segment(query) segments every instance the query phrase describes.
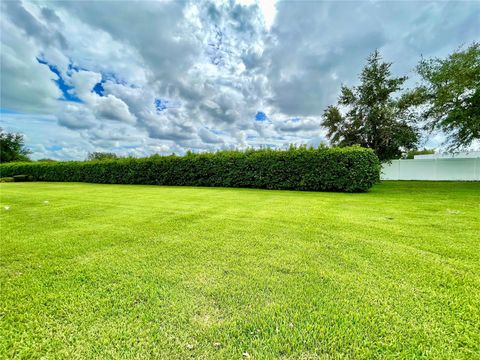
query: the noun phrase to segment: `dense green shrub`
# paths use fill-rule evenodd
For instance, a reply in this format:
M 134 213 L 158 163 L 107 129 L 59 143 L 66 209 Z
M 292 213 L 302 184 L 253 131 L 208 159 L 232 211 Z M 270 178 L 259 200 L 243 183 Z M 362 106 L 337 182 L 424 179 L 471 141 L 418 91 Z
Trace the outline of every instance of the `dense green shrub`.
M 222 151 L 214 153 L 188 154 L 184 156 L 155 156 L 147 158 L 129 158 L 99 161 L 83 161 L 19 163 L 0 164 L 0 176 L 13 176 L 19 174 L 28 174 L 38 181 L 84 182 L 118 184 L 144 184 L 258 188 L 321 191 L 340 191 L 353 192 L 366 191 L 379 180 L 380 162 L 372 150 L 358 147 L 309 149 L 292 147 L 288 150 L 273 150 L 269 149 L 240 151 Z

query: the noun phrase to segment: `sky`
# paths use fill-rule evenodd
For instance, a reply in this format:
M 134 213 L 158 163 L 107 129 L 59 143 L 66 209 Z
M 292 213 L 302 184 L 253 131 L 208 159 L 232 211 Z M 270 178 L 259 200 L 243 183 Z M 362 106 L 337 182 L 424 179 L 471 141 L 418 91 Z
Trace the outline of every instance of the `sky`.
M 292 144 L 317 145 L 328 142 L 320 124 L 323 111 L 328 105 L 336 103 L 342 83 L 349 86 L 358 84 L 357 79 L 368 55 L 378 48 L 386 61 L 391 62 L 394 75 L 409 76 L 408 86 L 414 86 L 417 80 L 414 69 L 421 57 L 443 57 L 480 39 L 480 1 L 428 2 L 337 1 L 333 2 L 299 1 L 78 1 L 6 1 L 0 2 L 1 81 L 0 128 L 23 133 L 33 158 L 83 159 L 92 151 L 114 152 L 120 155 L 145 156 L 155 153 L 165 154 L 252 147 L 269 147 L 282 148 Z M 440 146 L 443 134 L 435 134 L 426 141 L 428 146 Z

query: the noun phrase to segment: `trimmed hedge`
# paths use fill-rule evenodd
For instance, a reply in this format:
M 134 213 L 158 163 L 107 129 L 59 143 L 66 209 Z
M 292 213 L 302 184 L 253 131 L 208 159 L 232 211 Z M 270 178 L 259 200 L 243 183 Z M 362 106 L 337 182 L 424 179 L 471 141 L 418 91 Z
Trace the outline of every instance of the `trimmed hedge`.
M 274 150 L 268 149 L 240 151 L 223 151 L 212 153 L 188 154 L 184 156 L 161 156 L 157 155 L 147 158 L 127 158 L 115 160 L 90 161 L 8 163 L 0 165 L 0 176 L 4 177 L 25 174 L 32 176 L 37 181 L 82 182 L 117 184 L 145 184 L 189 186 L 240 187 L 251 188 L 358 192 L 366 191 L 379 180 L 380 162 L 372 150 L 358 147 L 309 149 L 304 147 L 292 148 L 288 150 Z

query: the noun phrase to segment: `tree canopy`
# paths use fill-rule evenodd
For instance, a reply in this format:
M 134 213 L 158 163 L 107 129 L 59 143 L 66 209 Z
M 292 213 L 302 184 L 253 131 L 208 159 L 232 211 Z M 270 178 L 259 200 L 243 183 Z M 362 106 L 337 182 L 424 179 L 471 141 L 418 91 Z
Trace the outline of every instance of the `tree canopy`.
M 31 161 L 28 157 L 30 151 L 25 147 L 24 138 L 22 134 L 16 133 L 11 133 L 7 132 L 0 128 L 0 163 L 12 162 L 17 161 Z
M 395 97 L 408 77 L 393 77 L 390 70 L 392 63 L 383 62 L 379 52 L 375 51 L 368 57 L 367 62 L 360 75 L 360 85 L 352 87 L 342 86 L 337 106 L 328 106 L 324 112 L 322 125 L 327 128 L 327 135 L 332 145 L 343 146 L 358 145 L 373 149 L 379 158 L 383 161 L 401 157 L 403 153 L 416 148 L 419 138 L 419 133 L 414 121 L 414 116 L 410 110 L 411 105 L 418 101 L 416 97 L 409 94 L 403 96 Z
M 422 98 L 424 106 L 422 116 L 426 124 L 425 128 L 430 131 L 439 130 L 447 134 L 448 138 L 446 144 L 451 151 L 470 146 L 476 140 L 480 139 L 480 43 L 474 43 L 466 49 L 455 52 L 444 59 L 422 59 L 417 67 L 417 71 L 423 81 L 422 85 L 416 89 L 417 96 Z

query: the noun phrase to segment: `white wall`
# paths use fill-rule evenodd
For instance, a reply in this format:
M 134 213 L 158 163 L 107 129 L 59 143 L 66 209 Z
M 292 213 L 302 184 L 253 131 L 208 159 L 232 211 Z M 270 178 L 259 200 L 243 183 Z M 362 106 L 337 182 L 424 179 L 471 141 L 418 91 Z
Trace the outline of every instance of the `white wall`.
M 476 181 L 480 181 L 480 158 L 436 158 L 432 159 L 393 160 L 390 164 L 383 165 L 381 179 L 386 180 L 453 180 Z

